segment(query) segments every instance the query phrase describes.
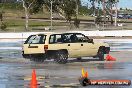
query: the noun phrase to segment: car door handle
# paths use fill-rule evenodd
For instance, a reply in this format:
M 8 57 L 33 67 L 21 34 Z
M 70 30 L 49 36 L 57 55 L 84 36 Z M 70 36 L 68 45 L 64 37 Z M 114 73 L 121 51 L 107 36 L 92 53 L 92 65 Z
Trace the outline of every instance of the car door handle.
M 83 44 L 80 45 L 83 46 Z
M 70 44 L 67 45 L 70 46 Z

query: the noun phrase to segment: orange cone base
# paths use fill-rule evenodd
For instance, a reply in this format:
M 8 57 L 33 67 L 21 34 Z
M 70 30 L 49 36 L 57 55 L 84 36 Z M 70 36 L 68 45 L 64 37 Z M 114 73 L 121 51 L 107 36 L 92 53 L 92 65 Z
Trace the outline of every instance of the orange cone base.
M 116 61 L 116 58 L 113 57 L 108 54 L 106 57 L 106 61 Z

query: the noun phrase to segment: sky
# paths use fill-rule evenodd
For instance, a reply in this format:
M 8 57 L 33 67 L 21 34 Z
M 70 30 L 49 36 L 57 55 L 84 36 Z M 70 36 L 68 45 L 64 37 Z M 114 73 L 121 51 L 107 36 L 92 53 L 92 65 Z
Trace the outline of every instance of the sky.
M 118 7 L 119 6 L 121 8 L 128 8 L 132 9 L 132 0 L 120 0 L 119 3 Z
M 119 8 L 127 8 L 132 9 L 132 0 L 119 0 L 118 7 Z M 87 0 L 81 0 L 84 2 L 89 1 Z
M 119 8 L 123 8 L 126 9 L 124 8 L 132 9 L 132 0 L 119 0 L 118 7 Z M 84 3 L 88 1 L 89 0 L 80 0 Z

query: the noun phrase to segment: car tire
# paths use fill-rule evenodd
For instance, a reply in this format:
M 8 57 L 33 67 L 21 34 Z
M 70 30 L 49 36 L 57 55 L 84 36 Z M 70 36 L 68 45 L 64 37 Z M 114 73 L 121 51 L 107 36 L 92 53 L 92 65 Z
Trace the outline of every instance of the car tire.
M 68 57 L 68 53 L 66 51 L 60 50 L 58 51 L 57 51 L 55 55 L 55 60 L 54 58 L 55 62 L 56 62 L 60 64 L 66 64 L 67 62 Z
M 104 61 L 104 52 L 102 47 L 100 50 L 99 48 L 98 55 L 99 60 Z

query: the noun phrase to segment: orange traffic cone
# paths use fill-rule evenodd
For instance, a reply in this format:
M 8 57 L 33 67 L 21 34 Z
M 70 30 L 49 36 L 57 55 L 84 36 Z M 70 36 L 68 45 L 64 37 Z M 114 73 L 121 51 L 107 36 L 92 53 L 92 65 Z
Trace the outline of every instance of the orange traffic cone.
M 108 54 L 106 57 L 106 61 L 116 61 L 116 58 L 113 57 Z
M 30 83 L 30 87 L 33 88 L 37 88 L 37 83 L 38 85 L 36 77 L 36 72 L 34 68 L 32 71 L 32 78 Z
M 86 72 L 85 75 L 86 78 L 88 78 L 88 72 Z
M 79 79 L 79 81 L 81 85 L 86 86 L 89 84 L 91 84 L 90 79 L 88 77 L 88 72 L 86 72 L 85 73 L 84 68 L 82 68 L 82 75 Z

